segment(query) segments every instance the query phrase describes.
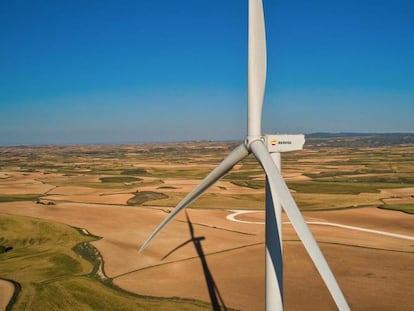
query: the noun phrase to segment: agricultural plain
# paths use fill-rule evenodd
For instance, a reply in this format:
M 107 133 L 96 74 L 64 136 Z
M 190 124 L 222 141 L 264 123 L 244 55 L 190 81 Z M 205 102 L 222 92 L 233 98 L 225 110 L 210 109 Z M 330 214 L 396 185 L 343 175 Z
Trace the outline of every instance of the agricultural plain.
M 137 250 L 156 226 L 167 214 L 237 143 L 227 142 L 190 142 L 146 145 L 40 146 L 0 147 L 0 278 L 4 279 L 0 285 L 9 288 L 12 280 L 18 290 L 12 297 L 0 296 L 0 306 L 13 305 L 13 309 L 110 310 L 209 310 L 216 299 L 223 307 L 243 310 L 262 310 L 264 306 L 264 174 L 253 157 L 248 157 L 189 207 L 188 220 L 183 213 L 167 227 L 142 255 Z M 304 151 L 282 155 L 282 170 L 288 185 L 318 241 L 353 310 L 408 310 L 414 303 L 410 290 L 414 285 L 414 156 L 413 135 L 315 135 L 308 138 Z M 336 310 L 333 302 L 287 219 L 283 226 L 286 310 Z M 208 290 L 214 286 L 216 294 L 212 297 Z

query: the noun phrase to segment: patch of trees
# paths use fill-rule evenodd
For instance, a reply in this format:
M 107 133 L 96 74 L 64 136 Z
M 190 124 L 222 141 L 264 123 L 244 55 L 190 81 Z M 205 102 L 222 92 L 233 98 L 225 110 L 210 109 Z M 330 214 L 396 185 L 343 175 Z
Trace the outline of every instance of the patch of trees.
M 36 204 L 49 205 L 55 205 L 57 204 L 53 201 L 49 200 L 44 200 L 38 199 L 36 202 Z

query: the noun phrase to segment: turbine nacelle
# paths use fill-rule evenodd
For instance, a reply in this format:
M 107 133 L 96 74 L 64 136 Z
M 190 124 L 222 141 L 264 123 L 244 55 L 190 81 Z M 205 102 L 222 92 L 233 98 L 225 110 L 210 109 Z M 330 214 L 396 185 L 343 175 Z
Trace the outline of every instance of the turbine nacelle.
M 245 145 L 248 150 L 251 151 L 251 144 L 255 141 L 260 141 L 266 145 L 269 153 L 282 153 L 286 152 L 302 150 L 305 143 L 305 136 L 302 134 L 266 134 L 262 136 L 248 136 L 245 141 Z
M 305 136 L 302 134 L 288 135 L 290 134 L 266 134 L 264 136 L 266 145 L 269 153 L 280 153 L 294 151 L 302 150 L 305 142 Z

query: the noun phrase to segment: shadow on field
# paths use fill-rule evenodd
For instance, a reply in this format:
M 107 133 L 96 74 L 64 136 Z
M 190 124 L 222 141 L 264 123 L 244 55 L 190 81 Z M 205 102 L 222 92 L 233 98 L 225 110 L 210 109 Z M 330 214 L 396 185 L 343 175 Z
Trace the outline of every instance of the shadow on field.
M 212 308 L 215 311 L 227 310 L 227 309 L 213 278 L 207 263 L 204 252 L 202 248 L 201 241 L 205 240 L 205 237 L 196 237 L 194 233 L 194 229 L 192 224 L 189 218 L 187 211 L 185 211 L 191 237 L 191 238 L 178 246 L 171 251 L 162 258 L 163 260 L 182 247 L 192 242 L 196 250 L 201 262 L 208 290 Z

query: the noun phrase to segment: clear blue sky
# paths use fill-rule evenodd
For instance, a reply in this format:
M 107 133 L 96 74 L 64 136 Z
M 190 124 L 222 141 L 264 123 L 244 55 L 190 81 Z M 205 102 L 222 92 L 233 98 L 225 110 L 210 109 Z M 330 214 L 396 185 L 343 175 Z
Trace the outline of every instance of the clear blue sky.
M 246 130 L 247 20 L 247 0 L 132 0 L 58 0 L 15 0 L 0 2 L 0 144 L 97 143 L 115 143 L 204 139 L 243 139 Z M 414 1 L 410 0 L 314 0 L 264 0 L 268 43 L 268 75 L 263 122 L 264 132 L 276 132 L 414 132 Z

